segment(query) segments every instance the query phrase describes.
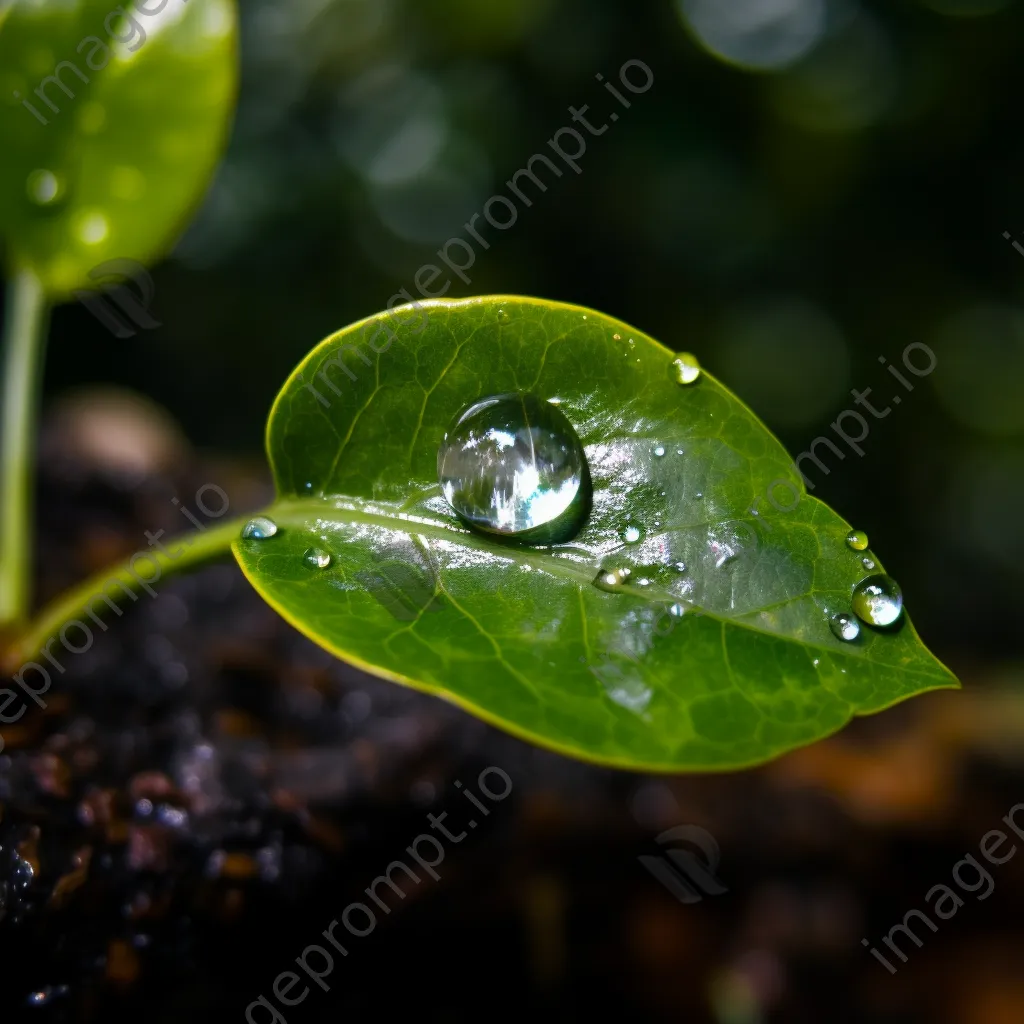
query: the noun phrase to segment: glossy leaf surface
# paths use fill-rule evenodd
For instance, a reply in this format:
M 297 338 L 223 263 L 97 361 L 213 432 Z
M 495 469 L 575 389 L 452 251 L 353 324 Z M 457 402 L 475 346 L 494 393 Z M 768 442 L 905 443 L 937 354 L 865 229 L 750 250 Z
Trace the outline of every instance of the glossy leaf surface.
M 869 573 L 846 541 L 851 526 L 805 490 L 790 457 L 750 410 L 705 371 L 688 386 L 673 382 L 671 351 L 628 326 L 592 311 L 530 299 L 493 297 L 401 308 L 346 328 L 314 349 L 281 390 L 268 423 L 268 450 L 280 498 L 268 513 L 280 527 L 272 538 L 237 540 L 234 553 L 255 588 L 292 623 L 325 648 L 377 674 L 445 697 L 524 738 L 579 757 L 628 767 L 667 770 L 724 769 L 757 763 L 831 733 L 857 714 L 872 713 L 920 691 L 957 685 L 953 676 L 924 648 L 906 615 L 896 632 L 864 628 L 857 642 L 842 642 L 829 627 L 830 616 L 850 610 L 853 587 Z M 517 391 L 556 401 L 584 445 L 593 487 L 592 511 L 576 537 L 548 548 L 517 546 L 468 529 L 445 503 L 437 481 L 437 450 L 454 415 L 483 396 Z M 624 568 L 625 585 L 594 585 Z
M 74 290 L 103 282 L 88 273 L 112 260 L 154 261 L 172 245 L 205 190 L 224 143 L 234 99 L 237 74 L 236 10 L 233 0 L 156 0 L 124 5 L 131 18 L 125 19 L 108 0 L 15 0 L 0 21 L 0 135 L 4 156 L 0 164 L 0 230 L 8 272 L 27 269 L 37 274 L 51 298 L 65 298 Z

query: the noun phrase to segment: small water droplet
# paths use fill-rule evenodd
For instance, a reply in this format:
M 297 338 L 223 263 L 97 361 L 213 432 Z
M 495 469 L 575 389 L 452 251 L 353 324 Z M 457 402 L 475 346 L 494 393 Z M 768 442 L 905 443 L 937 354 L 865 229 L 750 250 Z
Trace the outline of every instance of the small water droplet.
M 98 211 L 84 211 L 77 220 L 75 228 L 75 234 L 80 241 L 87 245 L 97 245 L 105 241 L 109 234 L 109 223 L 105 215 Z
M 643 532 L 641 528 L 634 524 L 628 524 L 623 530 L 621 534 L 622 538 L 625 542 L 630 544 L 639 542 L 643 536 Z
M 903 602 L 901 589 L 894 579 L 884 574 L 877 574 L 864 579 L 855 587 L 852 598 L 853 611 L 866 624 L 878 627 L 891 626 L 901 617 Z
M 613 335 L 613 340 L 617 341 L 621 340 L 621 335 L 617 333 L 616 333 L 614 334 Z
M 853 530 L 846 536 L 846 543 L 852 549 L 859 552 L 866 550 L 869 544 L 869 540 L 867 534 L 863 531 Z
M 598 573 L 593 583 L 599 589 L 611 592 L 617 592 L 630 581 L 631 570 L 627 567 L 610 570 L 604 568 Z
M 567 540 L 577 532 L 589 508 L 589 477 L 582 445 L 568 418 L 559 408 L 530 394 L 514 393 L 485 397 L 467 406 L 450 426 L 438 451 L 437 466 L 442 493 L 451 507 L 466 523 L 485 532 L 545 543 Z
M 681 449 L 677 449 L 676 452 L 677 455 L 683 455 L 684 453 L 685 452 Z
M 685 606 L 680 603 L 674 603 L 668 607 L 669 613 L 672 617 L 681 618 L 685 613 Z
M 651 580 L 645 577 L 642 577 L 637 580 L 637 584 L 640 586 L 647 586 L 651 584 Z
M 695 356 L 690 353 L 683 352 L 677 354 L 675 359 L 670 363 L 670 377 L 676 383 L 682 385 L 690 385 L 697 381 L 701 372 L 699 363 Z
M 319 569 L 325 569 L 330 566 L 333 557 L 326 551 L 317 547 L 312 547 L 305 551 L 303 557 L 304 561 L 310 568 Z
M 42 206 L 52 204 L 59 196 L 61 192 L 61 182 L 53 172 L 45 169 L 34 170 L 29 174 L 26 185 L 27 196 L 35 203 Z
M 871 557 L 866 556 L 861 559 L 861 563 L 863 567 L 867 570 L 874 570 L 877 566 L 875 561 Z
M 813 662 L 814 668 L 818 666 L 820 662 L 820 659 L 816 658 L 814 660 L 813 658 Z
M 660 457 L 664 456 L 666 451 L 664 447 L 659 445 L 653 449 L 653 453 L 656 457 Z
M 674 565 L 675 569 L 679 572 L 686 572 L 686 564 L 682 561 L 677 561 Z
M 497 312 L 497 320 L 504 322 L 509 320 L 509 315 L 507 311 L 503 309 L 499 309 Z
M 846 642 L 852 642 L 860 636 L 861 630 L 860 625 L 854 617 L 846 614 L 842 613 L 833 616 L 830 621 L 830 628 L 834 635 L 839 639 Z
M 258 516 L 249 520 L 243 528 L 241 535 L 243 539 L 262 540 L 272 537 L 278 532 L 278 525 L 271 519 L 264 516 Z

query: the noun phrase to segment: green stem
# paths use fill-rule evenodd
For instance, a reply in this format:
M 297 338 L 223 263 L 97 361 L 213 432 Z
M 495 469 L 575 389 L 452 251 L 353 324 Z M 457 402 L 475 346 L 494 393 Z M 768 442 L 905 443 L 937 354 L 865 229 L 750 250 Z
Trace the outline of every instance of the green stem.
M 105 611 L 122 614 L 117 606 L 130 599 L 134 604 L 142 594 L 156 595 L 151 585 L 229 553 L 232 542 L 239 536 L 243 524 L 251 517 L 245 516 L 196 533 L 185 534 L 158 545 L 159 550 L 150 548 L 133 554 L 126 564 L 104 570 L 66 592 L 44 608 L 22 633 L 7 654 L 7 659 L 14 665 L 30 660 L 44 650 L 48 642 L 58 637 L 63 626 L 75 620 L 88 625 L 90 618 L 95 626 L 102 622 L 98 615 Z
M 34 482 L 33 465 L 42 361 L 48 317 L 48 308 L 41 282 L 31 272 L 23 271 L 13 277 L 9 284 L 4 331 L 4 361 L 0 386 L 2 390 L 0 433 L 0 627 L 18 624 L 26 618 L 29 604 L 33 541 L 32 519 Z

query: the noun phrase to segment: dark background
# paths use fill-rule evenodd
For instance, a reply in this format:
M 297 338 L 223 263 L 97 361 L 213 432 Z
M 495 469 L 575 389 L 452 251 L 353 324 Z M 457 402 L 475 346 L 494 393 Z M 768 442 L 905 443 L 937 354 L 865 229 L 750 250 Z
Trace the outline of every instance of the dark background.
M 1008 1024 L 1024 1021 L 1024 855 L 996 869 L 990 898 L 973 898 L 891 977 L 859 944 L 886 933 L 1024 796 L 1020 639 L 1024 566 L 1024 258 L 1003 232 L 1024 243 L 1024 5 L 1006 0 L 705 0 L 699 3 L 610 0 L 244 0 L 240 105 L 229 149 L 204 206 L 172 257 L 154 269 L 156 329 L 118 341 L 80 305 L 55 311 L 47 363 L 40 589 L 49 594 L 112 555 L 135 551 L 154 522 L 181 525 L 168 498 L 229 477 L 256 508 L 268 482 L 260 462 L 264 417 L 289 370 L 324 335 L 382 308 L 465 222 L 585 103 L 596 124 L 615 106 L 594 75 L 614 81 L 625 60 L 645 61 L 656 80 L 578 162 L 491 244 L 451 295 L 520 293 L 594 306 L 699 359 L 757 411 L 793 453 L 804 450 L 867 387 L 884 403 L 899 391 L 884 367 L 915 341 L 934 349 L 937 366 L 814 491 L 864 530 L 901 584 L 923 640 L 963 678 L 964 692 L 921 697 L 763 769 L 722 777 L 649 779 L 577 765 L 511 740 L 443 705 L 335 666 L 266 610 L 231 569 L 212 569 L 127 618 L 67 675 L 67 696 L 1 757 L 7 854 L 35 827 L 42 867 L 16 930 L 2 923 L 6 995 L 30 1018 L 243 1019 L 244 1009 L 424 826 L 427 811 L 463 807 L 453 782 L 498 764 L 515 780 L 514 796 L 372 938 L 354 941 L 330 994 L 315 990 L 287 1022 L 415 1013 L 424 1020 L 629 1018 L 743 1024 L 828 1020 Z M 73 462 L 59 424 L 71 390 L 102 383 L 137 390 L 169 410 L 189 444 L 161 425 L 171 457 L 128 479 Z M 689 822 L 718 840 L 725 893 L 683 906 L 637 863 L 662 829 Z M 140 773 L 161 772 L 190 818 L 150 861 L 138 851 Z M 89 880 L 69 906 L 53 909 L 52 889 L 87 838 L 93 849 Z M 100 785 L 121 801 L 101 839 L 88 834 L 81 806 Z M 181 780 L 205 743 L 217 753 L 204 813 Z M 26 1011 L 23 995 L 50 986 L 45 1007 Z M 149 910 L 127 912 L 144 891 Z

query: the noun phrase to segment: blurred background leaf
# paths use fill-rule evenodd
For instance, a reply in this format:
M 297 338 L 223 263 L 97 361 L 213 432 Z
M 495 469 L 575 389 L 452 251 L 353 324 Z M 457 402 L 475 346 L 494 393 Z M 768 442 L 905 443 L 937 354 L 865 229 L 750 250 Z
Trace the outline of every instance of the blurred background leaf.
M 106 0 L 16 0 L 0 25 L 0 134 L 6 151 L 0 166 L 0 227 L 9 271 L 28 269 L 40 278 L 49 296 L 62 297 L 92 282 L 88 271 L 115 258 L 153 262 L 175 241 L 206 188 L 224 143 L 236 89 L 236 12 L 233 0 L 210 0 L 189 4 L 181 0 L 147 0 L 144 12 L 129 4 L 125 15 Z

